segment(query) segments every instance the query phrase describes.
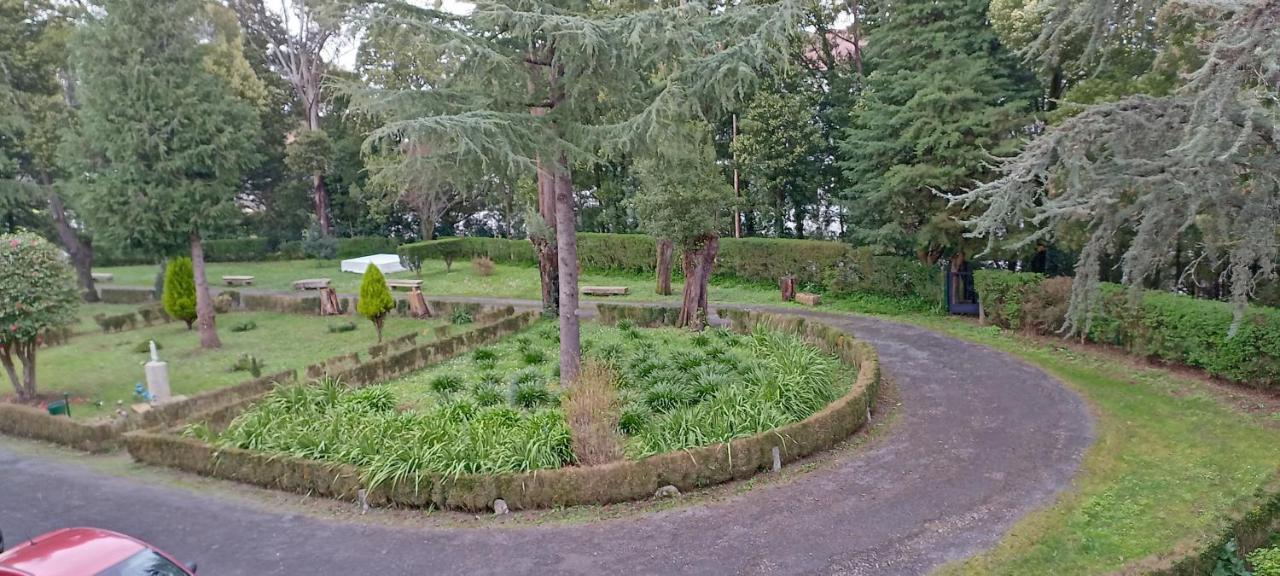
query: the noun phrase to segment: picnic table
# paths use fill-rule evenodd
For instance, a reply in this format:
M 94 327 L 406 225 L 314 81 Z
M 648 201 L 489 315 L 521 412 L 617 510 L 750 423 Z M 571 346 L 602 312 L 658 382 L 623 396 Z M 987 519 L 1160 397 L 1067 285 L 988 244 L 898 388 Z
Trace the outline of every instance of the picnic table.
M 629 294 L 629 288 L 624 286 L 582 286 L 582 294 L 594 296 L 621 296 Z
M 403 289 L 412 291 L 414 289 L 421 289 L 423 281 L 422 280 L 402 279 L 390 279 L 386 281 L 387 285 L 390 289 Z
M 331 280 L 328 278 L 314 278 L 312 279 L 304 279 L 295 281 L 291 284 L 294 290 L 319 290 L 331 287 L 330 286 Z
M 224 283 L 229 286 L 241 286 L 252 285 L 255 279 L 256 278 L 253 276 L 225 275 L 221 277 Z

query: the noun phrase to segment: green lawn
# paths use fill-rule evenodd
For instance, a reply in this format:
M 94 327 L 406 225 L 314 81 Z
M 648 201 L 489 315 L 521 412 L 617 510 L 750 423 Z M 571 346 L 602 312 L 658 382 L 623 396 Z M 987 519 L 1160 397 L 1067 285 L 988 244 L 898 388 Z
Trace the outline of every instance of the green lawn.
M 536 300 L 540 298 L 540 283 L 537 268 L 525 266 L 496 265 L 492 276 L 479 276 L 469 262 L 456 262 L 449 272 L 442 260 L 424 261 L 420 277 L 426 296 L 463 296 L 513 298 Z M 312 261 L 301 261 L 227 263 L 212 263 L 207 266 L 210 283 L 219 285 L 221 275 L 252 275 L 256 277 L 254 288 L 270 290 L 291 290 L 292 281 L 307 278 L 328 277 L 340 293 L 357 293 L 361 275 L 340 272 L 338 261 Z M 631 289 L 628 296 L 602 298 L 585 297 L 594 301 L 656 301 L 678 303 L 683 285 L 679 278 L 673 281 L 674 296 L 660 296 L 655 293 L 655 277 L 651 274 L 605 274 L 588 272 L 581 275 L 580 285 L 626 286 Z M 720 280 L 712 282 L 710 301 L 766 304 L 781 304 L 779 290 L 774 286 Z M 891 314 L 907 309 L 920 311 L 921 305 L 878 296 L 859 295 L 855 297 L 828 300 L 822 308 L 832 310 Z M 157 266 L 127 266 L 94 269 L 115 274 L 115 285 L 153 286 Z M 389 274 L 387 278 L 408 279 L 418 278 L 411 272 Z
M 1208 385 L 1164 370 L 1143 367 L 1094 352 L 1082 352 L 1020 338 L 1015 334 L 950 319 L 924 319 L 917 322 L 947 333 L 1017 355 L 1061 379 L 1087 399 L 1097 417 L 1097 442 L 1087 453 L 1073 487 L 1054 504 L 1019 521 L 994 550 L 940 570 L 940 574 L 1079 575 L 1106 573 L 1152 554 L 1171 551 L 1195 537 L 1219 535 L 1225 527 L 1227 515 L 1280 469 L 1280 430 L 1260 419 L 1229 408 L 1212 394 Z
M 93 333 L 74 337 L 69 344 L 39 350 L 37 367 L 40 392 L 48 394 L 67 393 L 83 401 L 73 404 L 73 417 L 86 419 L 109 414 L 117 402 L 132 403 L 135 383 L 144 382 L 143 364 L 149 358 L 133 349 L 154 338 L 162 346 L 160 357 L 169 363 L 171 384 L 174 394 L 188 395 L 234 384 L 253 378 L 248 372 L 233 372 L 229 369 L 241 354 L 253 354 L 265 363 L 264 374 L 300 368 L 336 355 L 364 350 L 377 342 L 371 323 L 356 317 L 331 318 L 262 312 L 241 312 L 218 315 L 219 334 L 224 347 L 213 352 L 199 349 L 198 334 L 177 322 L 112 334 Z M 384 337 L 391 338 L 417 331 L 419 343 L 433 339 L 432 328 L 444 322 L 392 317 L 387 320 Z M 329 334 L 328 325 L 355 321 L 357 329 L 351 332 Z M 245 332 L 232 332 L 231 327 L 251 321 L 257 325 L 256 329 Z M 85 314 L 101 305 L 86 306 Z

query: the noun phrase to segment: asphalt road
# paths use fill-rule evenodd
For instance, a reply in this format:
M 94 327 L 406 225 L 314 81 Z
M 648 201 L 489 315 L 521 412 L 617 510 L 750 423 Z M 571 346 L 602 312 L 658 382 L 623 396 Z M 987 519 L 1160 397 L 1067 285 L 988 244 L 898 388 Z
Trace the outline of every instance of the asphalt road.
M 1008 355 L 915 327 L 858 317 L 820 315 L 827 321 L 877 345 L 885 372 L 895 379 L 902 405 L 893 433 L 870 449 L 788 483 L 759 488 L 723 501 L 590 524 L 508 528 L 395 528 L 265 511 L 247 503 L 132 478 L 103 474 L 73 464 L 0 450 L 0 524 L 9 543 L 67 525 L 91 525 L 134 534 L 184 558 L 199 559 L 202 575 L 572 574 L 918 574 L 992 546 L 1017 518 L 1049 502 L 1069 484 L 1094 433 L 1085 403 L 1056 380 Z

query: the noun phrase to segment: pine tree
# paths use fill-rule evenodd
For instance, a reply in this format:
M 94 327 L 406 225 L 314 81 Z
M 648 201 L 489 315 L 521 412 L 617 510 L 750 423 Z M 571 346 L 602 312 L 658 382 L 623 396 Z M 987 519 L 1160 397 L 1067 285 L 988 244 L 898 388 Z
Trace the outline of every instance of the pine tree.
M 81 78 L 82 124 L 74 149 L 82 180 L 78 193 L 94 230 L 106 241 L 161 256 L 189 247 L 195 277 L 197 310 L 202 348 L 220 347 L 204 265 L 202 236 L 232 223 L 238 216 L 234 201 L 241 175 L 256 162 L 257 117 L 249 104 L 237 97 L 233 87 L 206 58 L 212 50 L 227 49 L 208 38 L 210 26 L 201 0 L 176 0 L 157 3 L 146 0 L 109 0 L 103 3 L 105 14 L 78 29 L 73 40 L 75 62 Z
M 183 321 L 190 330 L 197 318 L 196 303 L 196 289 L 195 278 L 191 258 L 179 257 L 168 262 L 165 272 L 164 287 L 162 294 L 162 304 L 167 314 L 172 318 Z
M 370 264 L 364 274 L 361 284 L 359 300 L 357 306 L 357 311 L 375 325 L 378 340 L 381 344 L 384 322 L 387 314 L 397 306 L 390 292 L 383 274 L 377 266 Z
M 938 192 L 959 192 L 988 175 L 988 155 L 1008 150 L 1028 121 L 1027 112 L 1036 95 L 1033 76 L 1020 69 L 1014 57 L 1005 51 L 986 20 L 987 1 L 979 0 L 909 0 L 882 5 L 868 17 L 868 46 L 865 57 L 869 72 L 864 93 L 842 144 L 845 175 L 850 184 L 844 198 L 851 223 L 850 235 L 856 242 L 899 253 L 914 253 L 930 263 L 949 252 L 963 252 L 963 230 Z
M 786 49 L 800 29 L 804 8 L 798 0 L 716 7 L 701 3 L 622 5 L 613 3 L 528 0 L 517 2 L 479 1 L 466 16 L 389 0 L 372 9 L 374 22 L 405 26 L 422 49 L 461 65 L 432 89 L 349 88 L 356 109 L 386 121 L 371 136 L 369 148 L 427 150 L 436 169 L 447 172 L 458 161 L 476 159 L 492 169 L 514 177 L 535 172 L 538 177 L 538 211 L 529 234 L 539 252 L 545 310 L 557 309 L 560 321 L 561 380 L 576 381 L 580 362 L 574 163 L 642 151 L 668 128 L 693 118 L 723 114 L 757 81 L 757 70 L 770 66 L 785 67 Z

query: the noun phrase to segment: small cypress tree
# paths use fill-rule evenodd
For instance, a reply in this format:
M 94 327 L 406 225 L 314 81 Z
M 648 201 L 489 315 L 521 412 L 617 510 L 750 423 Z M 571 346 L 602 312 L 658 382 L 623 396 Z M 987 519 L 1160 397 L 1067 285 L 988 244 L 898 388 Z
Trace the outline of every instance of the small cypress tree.
M 184 321 L 190 330 L 197 318 L 196 301 L 196 291 L 192 261 L 190 258 L 181 257 L 173 259 L 167 266 L 162 299 L 163 307 L 170 317 Z
M 382 332 L 385 319 L 388 312 L 394 309 L 396 305 L 380 269 L 371 263 L 365 273 L 362 281 L 359 301 L 357 307 L 359 313 L 374 323 L 377 332 L 378 342 L 382 342 Z

